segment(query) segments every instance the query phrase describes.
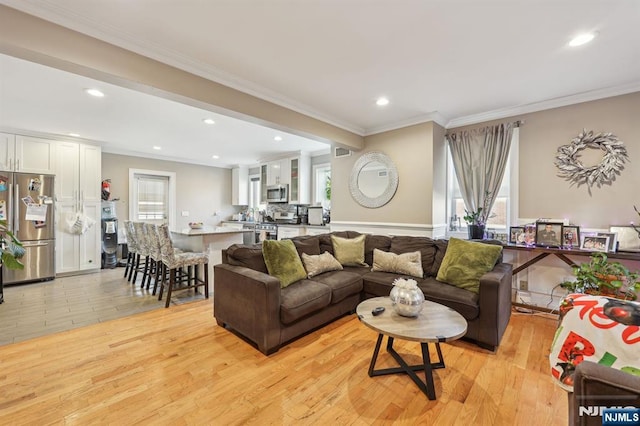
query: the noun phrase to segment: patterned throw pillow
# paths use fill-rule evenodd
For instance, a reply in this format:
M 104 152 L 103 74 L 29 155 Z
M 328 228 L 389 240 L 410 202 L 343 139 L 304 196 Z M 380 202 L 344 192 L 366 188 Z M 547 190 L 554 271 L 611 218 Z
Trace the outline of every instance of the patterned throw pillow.
M 423 278 L 423 270 L 421 260 L 421 255 L 420 251 L 405 253 L 399 255 L 390 252 L 386 252 L 378 249 L 374 249 L 373 254 L 373 264 L 372 271 L 377 271 L 404 274 L 419 278 Z
M 335 258 L 344 266 L 369 266 L 364 262 L 365 234 L 354 238 L 344 238 L 333 235 L 331 235 L 332 244 Z
M 342 265 L 328 252 L 325 252 L 320 255 L 309 255 L 305 253 L 302 254 L 302 260 L 308 275 L 308 279 L 325 272 L 339 270 L 343 269 Z
M 441 265 L 436 278 L 438 280 L 470 291 L 475 293 L 479 293 L 480 277 L 486 273 L 492 270 L 502 251 L 502 247 L 497 245 L 487 244 L 451 238 L 449 242 Z
M 301 260 L 297 252 L 293 241 L 289 240 L 264 240 L 262 244 L 262 249 L 263 255 L 268 271 L 269 275 L 273 276 L 279 279 L 281 284 L 282 289 L 293 283 L 302 279 L 306 278 L 307 275 Z

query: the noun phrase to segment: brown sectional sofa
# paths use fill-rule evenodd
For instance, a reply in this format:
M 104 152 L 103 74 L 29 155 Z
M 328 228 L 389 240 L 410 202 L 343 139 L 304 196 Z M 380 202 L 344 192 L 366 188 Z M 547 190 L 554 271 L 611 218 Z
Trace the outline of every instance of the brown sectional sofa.
M 223 252 L 223 263 L 215 266 L 214 315 L 218 324 L 233 330 L 255 344 L 262 353 L 271 354 L 287 342 L 353 311 L 359 302 L 367 298 L 389 295 L 394 279 L 407 276 L 384 272 L 371 272 L 371 267 L 345 267 L 340 271 L 325 272 L 310 279 L 300 280 L 281 290 L 279 280 L 269 275 L 259 245 L 233 245 Z M 426 237 L 367 235 L 365 242 L 365 263 L 372 265 L 374 248 L 398 254 L 420 250 L 424 277 L 416 280 L 426 299 L 448 306 L 460 313 L 469 323 L 465 337 L 482 347 L 494 351 L 498 345 L 509 321 L 511 312 L 511 278 L 512 266 L 499 259 L 493 270 L 481 277 L 479 294 L 435 280 L 447 247 L 447 240 L 434 240 Z M 328 251 L 333 254 L 331 234 L 292 238 L 299 253 L 318 254 Z M 353 238 L 361 234 L 352 230 L 332 234 L 345 238 Z

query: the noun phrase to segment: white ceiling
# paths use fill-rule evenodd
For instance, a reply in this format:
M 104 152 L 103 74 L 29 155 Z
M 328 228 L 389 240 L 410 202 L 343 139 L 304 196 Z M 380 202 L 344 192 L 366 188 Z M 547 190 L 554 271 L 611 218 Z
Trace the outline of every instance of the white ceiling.
M 136 0 L 0 0 L 4 4 L 43 18 L 364 135 L 432 119 L 449 127 L 640 90 L 640 2 L 627 0 L 283 0 Z M 182 158 L 221 155 L 220 164 L 249 163 L 273 154 L 259 149 L 272 146 L 274 130 L 259 134 L 234 121 L 201 129 L 204 111 L 100 83 L 112 94 L 90 108 L 77 90 L 66 92 L 45 85 L 43 94 L 30 93 L 29 100 L 37 99 L 40 105 L 56 105 L 48 108 L 31 103 L 24 106 L 24 116 L 11 118 L 21 127 L 59 133 L 75 132 L 105 143 L 108 149 L 148 150 L 149 145 L 163 145 L 161 153 Z M 585 31 L 598 31 L 598 37 L 588 45 L 570 49 L 566 43 L 574 36 Z M 15 82 L 5 82 L 5 65 L 10 72 L 12 60 L 2 59 L 2 101 Z M 374 105 L 377 96 L 388 96 L 390 104 L 383 108 Z M 300 138 L 287 150 L 313 146 Z M 28 75 L 8 73 L 17 83 Z

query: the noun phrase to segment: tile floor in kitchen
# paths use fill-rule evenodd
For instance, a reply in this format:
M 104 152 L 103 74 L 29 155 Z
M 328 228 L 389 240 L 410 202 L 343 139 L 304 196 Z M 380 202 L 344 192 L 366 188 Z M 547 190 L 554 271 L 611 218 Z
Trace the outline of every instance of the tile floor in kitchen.
M 135 286 L 123 278 L 124 268 L 120 267 L 113 269 L 107 269 L 94 273 L 61 278 L 43 282 L 18 285 L 9 285 L 4 287 L 4 303 L 0 304 L 0 345 L 15 343 L 44 335 L 55 333 L 155 309 L 164 309 L 164 301 L 158 301 L 157 296 L 153 296 L 150 290 L 140 289 L 141 273 Z M 203 294 L 194 294 L 193 289 L 174 292 L 171 303 L 178 304 L 204 299 Z

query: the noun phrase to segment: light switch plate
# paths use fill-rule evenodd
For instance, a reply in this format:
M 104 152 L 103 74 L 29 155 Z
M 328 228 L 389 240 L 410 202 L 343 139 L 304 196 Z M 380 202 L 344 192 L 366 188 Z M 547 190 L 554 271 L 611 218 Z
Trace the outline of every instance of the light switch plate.
M 182 217 L 188 217 L 189 215 L 189 211 L 182 211 L 181 213 Z

